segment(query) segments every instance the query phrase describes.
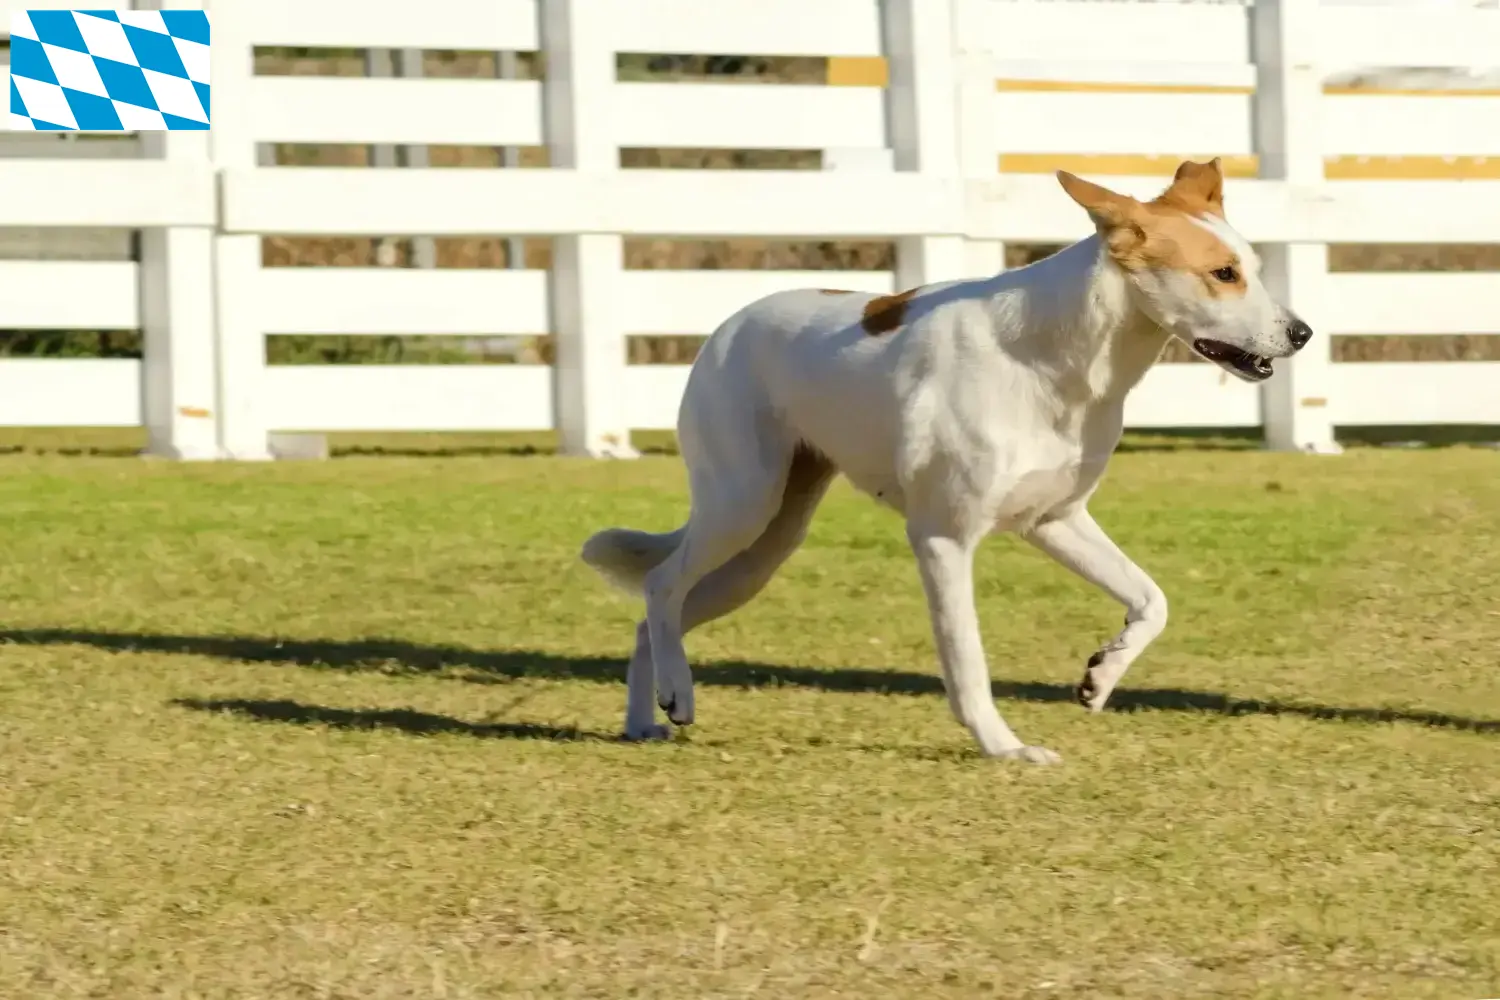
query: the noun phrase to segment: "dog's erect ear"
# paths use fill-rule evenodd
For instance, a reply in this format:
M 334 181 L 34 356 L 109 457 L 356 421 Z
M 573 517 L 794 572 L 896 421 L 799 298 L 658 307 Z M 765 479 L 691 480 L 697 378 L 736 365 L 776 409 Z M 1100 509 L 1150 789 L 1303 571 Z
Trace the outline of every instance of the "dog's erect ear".
M 1172 184 L 1165 193 L 1168 198 L 1189 203 L 1197 203 L 1218 214 L 1223 215 L 1223 172 L 1220 157 L 1215 157 L 1206 163 L 1184 161 L 1175 172 Z
M 1133 221 L 1140 206 L 1134 198 L 1115 192 L 1063 170 L 1057 170 L 1056 176 L 1064 191 L 1077 203 L 1086 210 L 1096 225 L 1102 229 L 1110 229 L 1128 225 Z
M 1077 203 L 1086 210 L 1098 230 L 1105 238 L 1110 248 L 1117 256 L 1144 239 L 1144 232 L 1140 223 L 1142 206 L 1137 200 L 1076 176 L 1064 170 L 1057 170 L 1056 176 L 1064 191 Z

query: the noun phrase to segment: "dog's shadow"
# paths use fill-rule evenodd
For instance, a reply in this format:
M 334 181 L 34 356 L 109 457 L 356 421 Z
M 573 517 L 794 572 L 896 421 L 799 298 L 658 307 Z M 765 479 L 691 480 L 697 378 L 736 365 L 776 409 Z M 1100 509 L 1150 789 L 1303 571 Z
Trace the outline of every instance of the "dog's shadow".
M 309 704 L 286 699 L 208 699 L 182 698 L 171 700 L 172 705 L 197 711 L 231 714 L 259 721 L 350 730 L 395 730 L 421 736 L 453 734 L 480 739 L 538 740 L 560 742 L 587 741 L 595 742 L 618 739 L 615 735 L 577 728 L 518 722 L 471 723 L 448 716 L 409 709 L 345 709 Z
M 620 658 L 566 656 L 537 650 L 485 651 L 388 639 L 355 640 L 286 640 L 267 637 L 174 635 L 57 629 L 0 631 L 0 643 L 34 646 L 81 645 L 111 651 L 203 656 L 231 661 L 295 665 L 311 668 L 392 673 L 430 673 L 450 669 L 469 682 L 502 683 L 523 678 L 567 679 L 623 685 L 625 669 Z M 1221 693 L 1179 689 L 1130 687 L 1115 692 L 1108 710 L 1118 712 L 1150 710 L 1232 715 L 1290 715 L 1347 723 L 1401 722 L 1484 733 L 1500 733 L 1500 721 L 1435 712 L 1232 699 Z M 475 724 L 414 711 L 352 711 L 286 702 L 220 702 L 184 700 L 183 707 L 228 711 L 274 721 L 316 723 L 345 728 L 393 728 L 414 733 L 455 733 L 484 738 L 605 739 L 602 733 L 520 723 Z M 790 686 L 834 692 L 918 696 L 941 695 L 941 679 L 934 674 L 861 668 L 822 669 L 740 661 L 702 663 L 694 678 L 701 685 L 747 689 Z M 1044 703 L 1071 702 L 1075 698 L 1072 685 L 1001 681 L 992 684 L 996 698 Z

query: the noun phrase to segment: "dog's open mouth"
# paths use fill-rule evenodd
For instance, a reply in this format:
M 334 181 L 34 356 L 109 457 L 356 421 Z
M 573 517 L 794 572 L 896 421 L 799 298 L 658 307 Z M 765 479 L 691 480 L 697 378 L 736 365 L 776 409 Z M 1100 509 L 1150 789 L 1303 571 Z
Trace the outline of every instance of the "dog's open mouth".
M 1193 341 L 1193 347 L 1201 356 L 1229 370 L 1235 374 L 1249 381 L 1261 381 L 1270 377 L 1273 373 L 1271 358 L 1256 355 L 1234 346 L 1217 340 L 1198 338 Z

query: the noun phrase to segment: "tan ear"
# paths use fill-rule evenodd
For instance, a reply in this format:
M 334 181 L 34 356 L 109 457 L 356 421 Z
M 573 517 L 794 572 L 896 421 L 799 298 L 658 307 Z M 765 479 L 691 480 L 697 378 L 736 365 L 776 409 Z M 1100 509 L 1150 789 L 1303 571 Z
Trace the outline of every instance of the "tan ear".
M 1215 157 L 1206 163 L 1184 161 L 1175 172 L 1172 184 L 1165 193 L 1167 197 L 1184 202 L 1199 203 L 1220 214 L 1223 210 L 1223 172 L 1220 157 Z
M 1056 176 L 1064 191 L 1087 212 L 1112 252 L 1119 257 L 1144 240 L 1145 234 L 1140 221 L 1142 206 L 1137 200 L 1076 176 L 1064 170 L 1057 170 Z
M 1105 229 L 1128 225 L 1135 217 L 1140 205 L 1135 199 L 1078 177 L 1064 170 L 1057 170 L 1056 176 L 1064 191 L 1077 203 L 1087 211 L 1097 226 Z

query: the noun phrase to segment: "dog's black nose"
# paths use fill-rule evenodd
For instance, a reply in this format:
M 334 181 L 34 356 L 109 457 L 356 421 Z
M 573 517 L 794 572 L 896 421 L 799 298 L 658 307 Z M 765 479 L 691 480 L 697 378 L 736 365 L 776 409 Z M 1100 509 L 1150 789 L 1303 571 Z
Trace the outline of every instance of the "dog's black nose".
M 1288 337 L 1293 348 L 1298 351 L 1305 346 L 1313 336 L 1313 331 L 1306 323 L 1299 319 L 1294 321 L 1288 331 Z

